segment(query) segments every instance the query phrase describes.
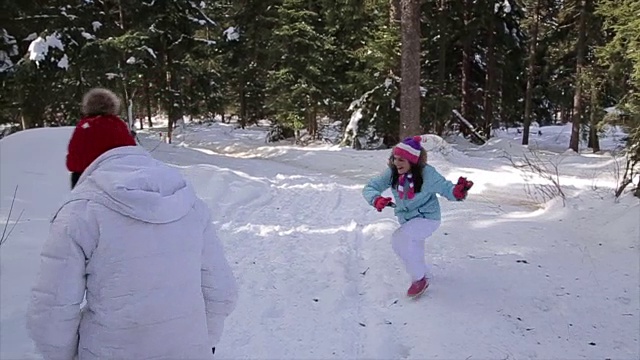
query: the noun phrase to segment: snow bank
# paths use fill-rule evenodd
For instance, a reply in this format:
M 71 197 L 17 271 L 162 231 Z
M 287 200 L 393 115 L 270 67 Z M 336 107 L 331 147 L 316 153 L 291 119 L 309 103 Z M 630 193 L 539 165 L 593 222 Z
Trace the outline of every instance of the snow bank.
M 452 145 L 447 142 L 441 137 L 437 135 L 431 134 L 424 134 L 426 135 L 421 135 L 422 139 L 422 146 L 427 152 L 429 156 L 435 153 L 439 154 L 443 157 L 448 158 L 466 158 L 467 156 L 461 152 L 455 149 Z
M 31 287 L 37 274 L 40 249 L 46 237 L 51 216 L 69 191 L 69 176 L 65 166 L 65 159 L 67 144 L 73 128 L 62 127 L 25 130 L 0 139 L 0 227 L 6 223 L 15 188 L 18 186 L 14 207 L 8 222 L 12 227 L 21 211 L 20 221 L 0 251 L 0 331 L 0 359 L 32 359 L 37 358 L 25 328 L 25 315 Z
M 69 177 L 65 163 L 68 142 L 74 127 L 56 127 L 24 130 L 0 139 L 0 181 L 2 212 L 4 214 L 14 190 L 18 185 L 18 196 L 21 206 L 25 208 L 25 215 L 40 217 L 48 216 L 50 212 L 54 210 L 55 204 L 42 208 L 42 204 L 61 199 L 69 188 Z M 42 187 L 44 178 L 46 181 L 46 188 Z

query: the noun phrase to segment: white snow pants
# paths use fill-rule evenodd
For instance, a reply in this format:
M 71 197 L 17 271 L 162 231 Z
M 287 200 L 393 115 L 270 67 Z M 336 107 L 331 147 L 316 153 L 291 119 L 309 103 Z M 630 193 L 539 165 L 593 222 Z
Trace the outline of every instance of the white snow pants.
M 433 234 L 439 228 L 441 221 L 422 218 L 414 218 L 401 225 L 392 235 L 392 247 L 394 251 L 404 263 L 405 267 L 413 282 L 421 279 L 428 274 L 428 269 L 425 260 L 425 240 Z

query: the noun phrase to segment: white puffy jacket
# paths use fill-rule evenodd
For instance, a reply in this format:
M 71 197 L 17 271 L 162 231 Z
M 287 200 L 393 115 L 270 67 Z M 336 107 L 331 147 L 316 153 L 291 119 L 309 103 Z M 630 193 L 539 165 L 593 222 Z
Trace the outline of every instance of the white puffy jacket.
M 68 200 L 59 210 L 51 224 L 50 233 L 42 251 L 40 272 L 32 294 L 27 317 L 29 333 L 45 359 L 209 359 L 213 357 L 211 351 L 221 337 L 224 320 L 234 310 L 237 299 L 237 285 L 213 226 L 208 208 L 197 196 L 178 171 L 154 159 L 142 147 L 128 146 L 110 150 L 95 160 L 83 174 Z M 86 306 L 80 309 L 86 293 Z

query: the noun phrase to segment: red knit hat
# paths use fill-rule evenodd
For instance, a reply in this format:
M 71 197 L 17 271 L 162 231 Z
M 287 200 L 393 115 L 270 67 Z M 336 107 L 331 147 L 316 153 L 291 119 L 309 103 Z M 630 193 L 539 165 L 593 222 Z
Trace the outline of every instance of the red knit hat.
M 118 147 L 127 146 L 135 146 L 136 143 L 127 126 L 119 117 L 112 115 L 99 115 L 84 118 L 78 123 L 69 142 L 66 163 L 67 168 L 71 172 L 75 172 L 82 173 L 94 160 L 107 151 Z
M 120 108 L 120 100 L 117 95 L 108 89 L 100 88 L 93 88 L 83 96 L 82 105 L 82 112 L 84 116 L 77 125 L 69 143 L 66 164 L 69 171 L 77 173 L 82 173 L 97 158 L 105 152 L 114 148 L 125 146 L 136 146 L 135 141 L 126 124 L 117 115 Z

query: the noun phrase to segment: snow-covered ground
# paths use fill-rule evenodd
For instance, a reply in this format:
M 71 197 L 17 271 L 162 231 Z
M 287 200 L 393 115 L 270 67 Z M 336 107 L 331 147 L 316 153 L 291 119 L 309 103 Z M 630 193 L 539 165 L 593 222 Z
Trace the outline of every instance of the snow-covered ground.
M 398 226 L 391 210 L 379 213 L 364 202 L 360 192 L 367 179 L 383 170 L 389 151 L 358 151 L 330 146 L 300 147 L 266 144 L 263 128 L 236 129 L 231 125 L 215 123 L 189 127 L 178 133 L 172 146 L 161 142 L 155 132 L 141 131 L 141 143 L 158 158 L 179 167 L 214 211 L 217 226 L 240 285 L 239 306 L 229 319 L 215 357 L 233 359 L 333 359 L 356 358 L 387 359 L 640 359 L 640 203 L 628 194 L 615 203 L 613 196 L 616 161 L 611 155 L 573 154 L 557 148 L 554 136 L 539 136 L 536 148 L 552 150 L 532 153 L 505 134 L 478 148 L 457 140 L 453 146 L 434 136 L 424 136 L 430 162 L 452 181 L 465 175 L 476 183 L 467 201 L 460 203 L 442 199 L 443 225 L 427 243 L 427 259 L 433 263 L 434 278 L 428 291 L 417 302 L 404 296 L 409 280 L 390 246 L 390 234 Z M 25 329 L 24 316 L 30 288 L 37 271 L 39 249 L 47 233 L 49 217 L 69 191 L 69 179 L 63 163 L 71 128 L 25 130 L 0 140 L 0 220 L 5 222 L 16 185 L 19 189 L 10 224 L 23 209 L 24 214 L 0 252 L 0 359 L 37 358 Z M 514 168 L 505 155 L 518 162 L 523 153 L 545 165 L 559 164 L 557 178 L 567 196 L 565 207 L 559 198 L 548 202 L 531 195 L 548 181 Z

